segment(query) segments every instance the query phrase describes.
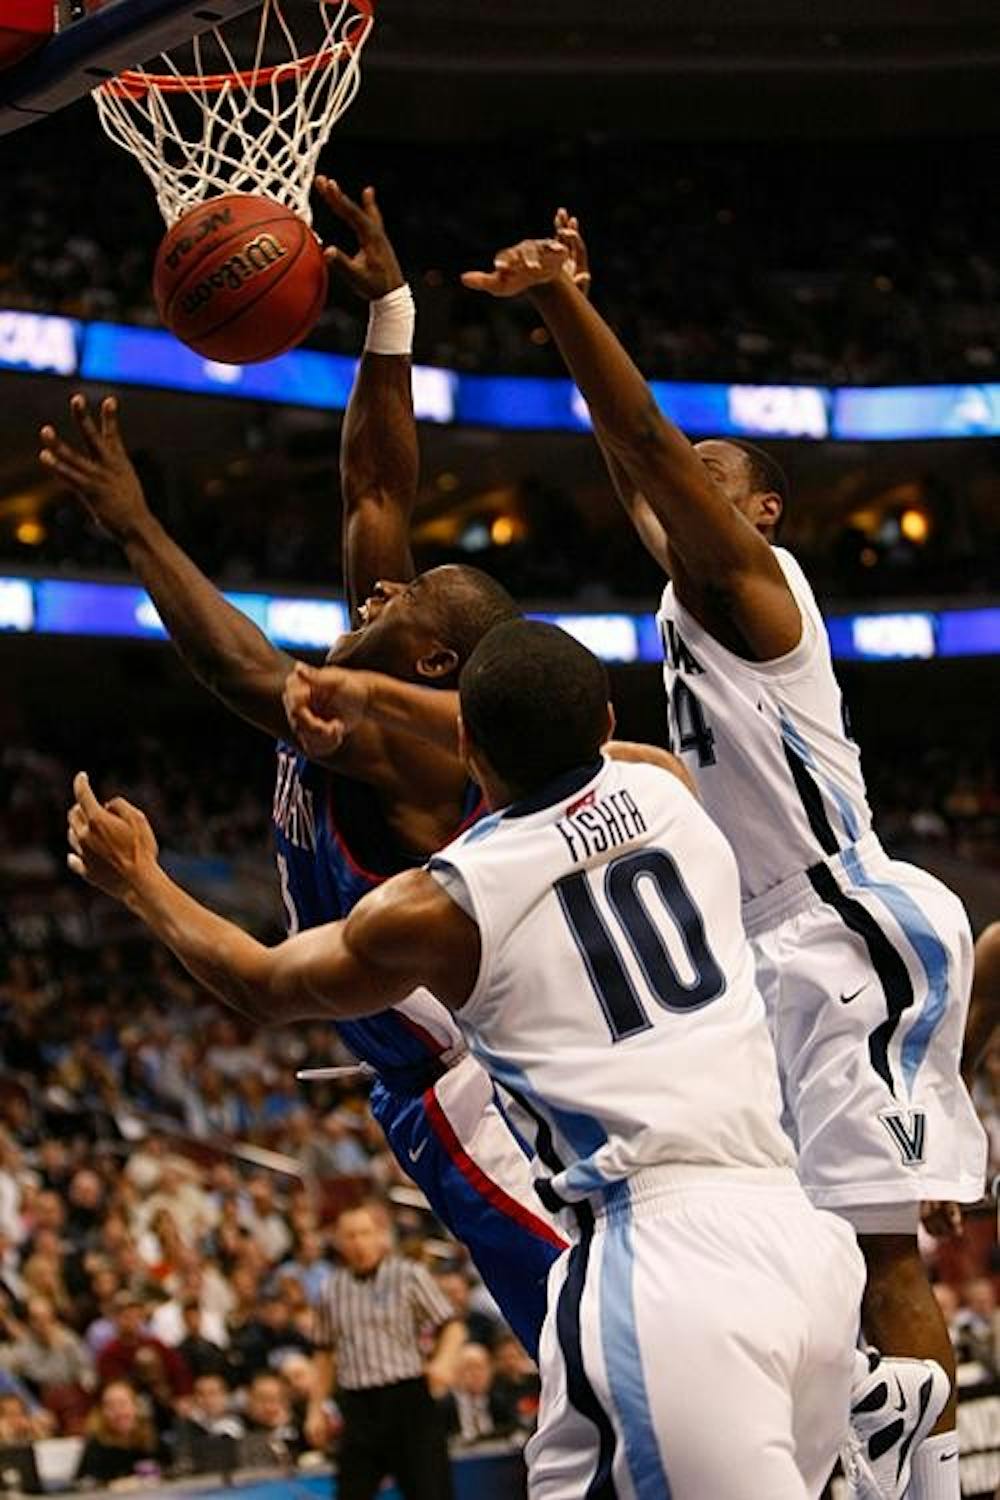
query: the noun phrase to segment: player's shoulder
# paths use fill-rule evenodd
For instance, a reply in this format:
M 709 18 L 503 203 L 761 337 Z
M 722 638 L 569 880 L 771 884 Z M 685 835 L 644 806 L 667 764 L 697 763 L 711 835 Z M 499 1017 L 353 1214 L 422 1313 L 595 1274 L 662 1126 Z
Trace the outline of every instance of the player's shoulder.
M 414 868 L 397 874 L 373 887 L 357 905 L 351 915 L 352 922 L 357 917 L 399 928 L 417 928 L 442 905 L 442 893 L 439 883 L 423 868 Z M 360 926 L 360 920 L 353 925 Z
M 646 743 L 612 740 L 604 748 L 604 754 L 609 760 L 629 765 L 652 767 L 671 775 L 693 794 L 697 795 L 694 782 L 687 769 L 678 757 L 660 747 Z

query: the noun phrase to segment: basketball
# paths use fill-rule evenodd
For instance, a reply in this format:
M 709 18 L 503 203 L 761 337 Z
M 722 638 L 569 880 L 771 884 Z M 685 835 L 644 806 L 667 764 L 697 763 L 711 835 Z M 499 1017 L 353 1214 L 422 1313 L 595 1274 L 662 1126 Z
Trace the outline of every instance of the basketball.
M 314 326 L 326 299 L 327 273 L 320 245 L 309 226 L 291 210 L 264 196 L 229 194 L 207 200 L 183 216 L 168 232 L 158 250 L 153 277 L 154 299 L 162 321 L 180 341 L 208 359 L 230 364 L 248 364 L 272 358 L 296 346 Z

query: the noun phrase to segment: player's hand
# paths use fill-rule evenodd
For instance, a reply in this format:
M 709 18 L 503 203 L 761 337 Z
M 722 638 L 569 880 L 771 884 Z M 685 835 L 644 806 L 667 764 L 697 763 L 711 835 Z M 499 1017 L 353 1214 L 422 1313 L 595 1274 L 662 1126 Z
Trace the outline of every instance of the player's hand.
M 385 230 L 374 187 L 365 187 L 360 205 L 348 197 L 334 180 L 319 175 L 314 182 L 315 189 L 322 200 L 356 235 L 359 247 L 353 256 L 334 246 L 326 247 L 324 253 L 328 267 L 350 290 L 366 301 L 376 301 L 404 284 L 404 279 L 396 254 Z
M 568 247 L 557 238 L 525 240 L 496 254 L 491 272 L 472 271 L 464 273 L 460 280 L 469 289 L 486 292 L 499 298 L 516 296 L 534 287 L 557 280 L 564 274 L 564 266 L 569 254 Z
M 961 1208 L 958 1203 L 947 1201 L 926 1201 L 921 1203 L 920 1215 L 923 1226 L 935 1239 L 956 1239 L 963 1236 L 964 1230 Z
M 140 810 L 121 797 L 117 797 L 102 805 L 94 793 L 86 773 L 80 771 L 73 780 L 75 801 L 68 814 L 69 868 L 80 877 L 119 900 L 125 899 L 145 870 L 157 862 L 158 846 L 149 822 Z
M 70 410 L 80 438 L 79 447 L 64 441 L 53 426 L 47 424 L 40 429 L 40 462 L 75 490 L 94 519 L 116 540 L 123 541 L 140 521 L 149 516 L 146 500 L 138 477 L 123 443 L 118 423 L 118 403 L 115 397 L 104 398 L 96 420 L 84 396 L 78 393 L 71 397 Z
M 587 247 L 580 230 L 578 218 L 574 215 L 570 215 L 567 209 L 560 207 L 554 217 L 554 226 L 556 238 L 566 247 L 567 255 L 563 265 L 564 272 L 581 292 L 589 298 L 592 279 Z
M 364 673 L 330 665 L 318 669 L 298 661 L 286 679 L 283 696 L 286 715 L 295 739 L 310 758 L 321 760 L 336 752 L 365 716 L 368 704 L 367 678 Z

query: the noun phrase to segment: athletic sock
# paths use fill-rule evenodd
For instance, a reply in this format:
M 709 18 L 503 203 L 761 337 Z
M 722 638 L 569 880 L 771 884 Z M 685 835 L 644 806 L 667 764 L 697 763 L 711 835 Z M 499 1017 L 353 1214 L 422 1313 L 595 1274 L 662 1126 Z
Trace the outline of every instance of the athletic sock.
M 954 1430 L 925 1438 L 913 1456 L 910 1482 L 906 1492 L 906 1500 L 960 1500 L 960 1487 L 957 1434 Z

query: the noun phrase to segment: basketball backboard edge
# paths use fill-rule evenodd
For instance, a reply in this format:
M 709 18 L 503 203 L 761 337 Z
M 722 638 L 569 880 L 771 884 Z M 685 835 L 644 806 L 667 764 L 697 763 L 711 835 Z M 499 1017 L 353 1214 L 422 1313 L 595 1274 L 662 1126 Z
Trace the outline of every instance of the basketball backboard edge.
M 39 49 L 13 67 L 0 73 L 0 134 L 9 133 L 60 110 L 120 71 L 146 63 L 160 52 L 233 17 L 257 7 L 261 0 L 108 0 L 104 5 L 63 28 Z

